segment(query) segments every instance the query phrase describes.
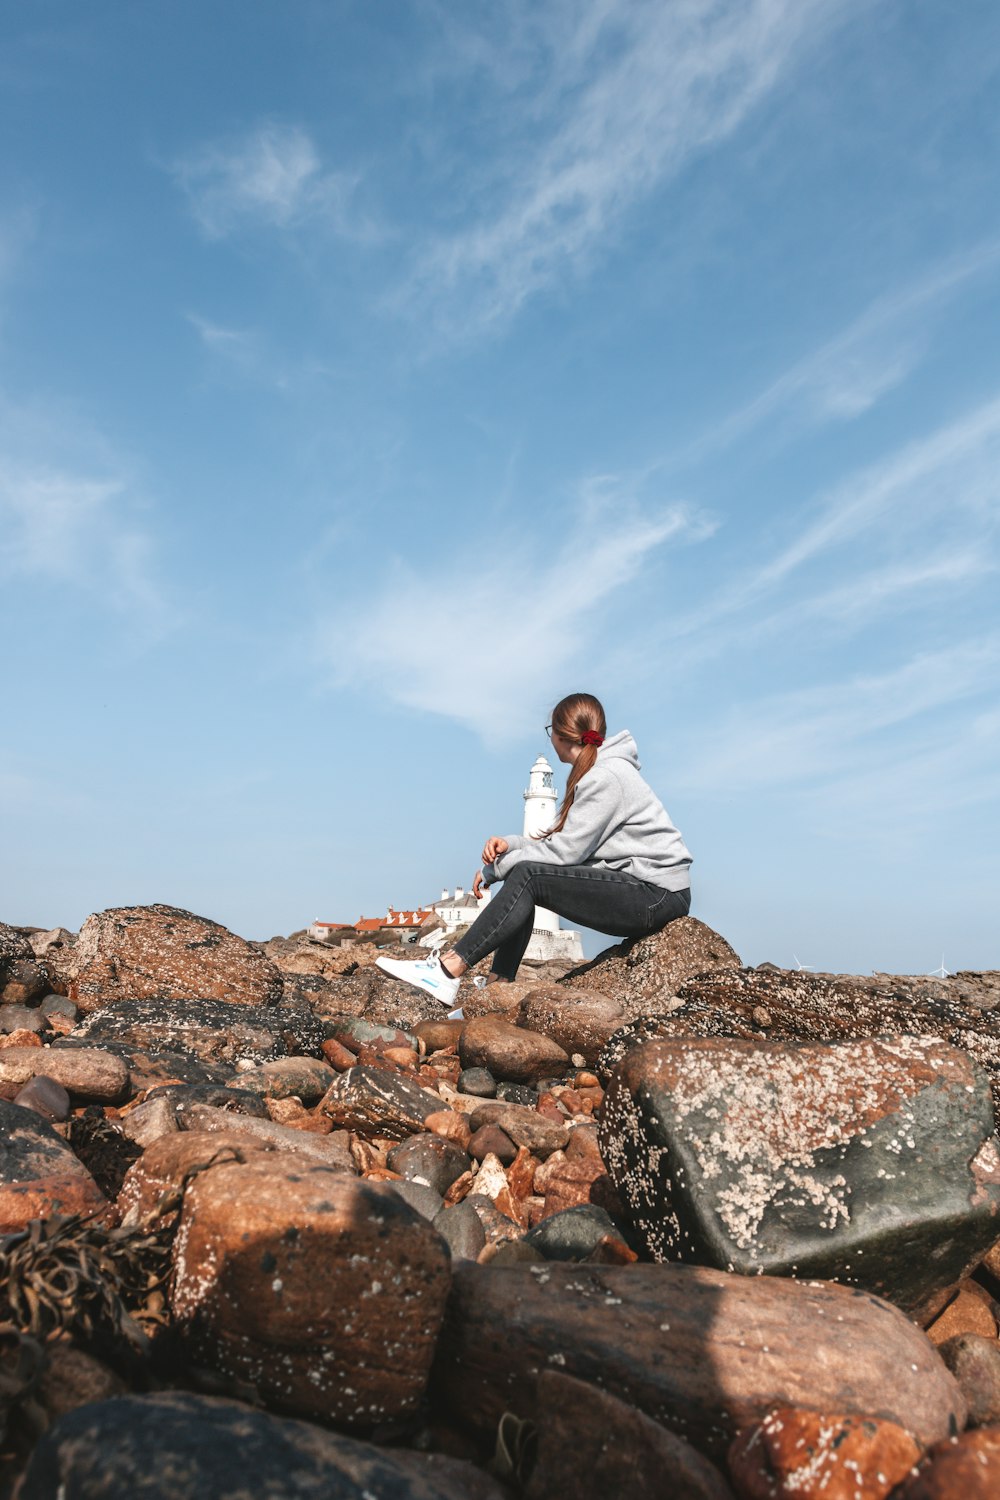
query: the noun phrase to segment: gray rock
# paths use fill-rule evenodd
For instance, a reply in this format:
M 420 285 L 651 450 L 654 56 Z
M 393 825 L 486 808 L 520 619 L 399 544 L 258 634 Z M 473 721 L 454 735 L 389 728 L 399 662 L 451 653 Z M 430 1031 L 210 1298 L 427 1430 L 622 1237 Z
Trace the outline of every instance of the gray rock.
M 434 1226 L 448 1244 L 453 1261 L 464 1260 L 475 1261 L 486 1244 L 486 1234 L 481 1219 L 474 1206 L 466 1200 L 441 1209 L 433 1221 Z
M 119 1122 L 122 1132 L 131 1140 L 144 1149 L 161 1136 L 179 1131 L 180 1127 L 175 1106 L 168 1097 L 162 1095 L 146 1099 L 123 1115 Z
M 579 1205 L 562 1210 L 547 1217 L 526 1235 L 527 1243 L 541 1252 L 545 1259 L 556 1261 L 581 1261 L 586 1259 L 606 1236 L 620 1237 L 620 1232 L 605 1210 L 595 1205 Z
M 47 1018 L 38 1007 L 31 1007 L 19 1004 L 9 1004 L 0 1007 L 0 1032 L 8 1034 L 21 1030 L 38 1034 L 46 1030 Z
M 442 1197 L 455 1180 L 470 1169 L 472 1164 L 470 1156 L 451 1140 L 428 1132 L 413 1135 L 388 1151 L 387 1162 L 388 1169 L 399 1174 L 406 1180 L 429 1187 Z
M 40 1441 L 31 1456 L 19 1492 L 21 1500 L 135 1500 L 245 1500 L 248 1495 L 272 1500 L 372 1500 L 503 1500 L 503 1491 L 488 1475 L 461 1460 L 377 1447 L 298 1420 L 278 1417 L 237 1402 L 183 1392 L 162 1392 L 151 1395 L 121 1397 L 85 1406 L 64 1416 Z
M 491 1099 L 497 1095 L 497 1081 L 487 1068 L 479 1067 L 471 1067 L 462 1070 L 457 1081 L 457 1089 L 461 1093 L 474 1097 Z
M 389 1186 L 422 1217 L 432 1223 L 436 1221 L 437 1215 L 445 1208 L 442 1195 L 424 1184 L 406 1180 L 387 1179 Z
M 198 1106 L 206 1106 L 219 1110 L 266 1120 L 270 1119 L 265 1101 L 259 1094 L 228 1084 L 215 1084 L 208 1083 L 190 1085 L 180 1084 L 159 1086 L 148 1091 L 148 1101 L 167 1099 L 176 1112 L 180 1128 L 188 1128 L 185 1119 L 189 1111 Z
M 47 1018 L 57 1015 L 70 1020 L 76 1020 L 79 1014 L 78 1007 L 67 997 L 60 994 L 51 993 L 44 996 L 39 1005 L 39 1012 Z
M 628 1054 L 611 1081 L 603 1104 L 599 1138 L 602 1155 L 631 1220 L 653 1258 L 687 1260 L 737 1272 L 833 1279 L 885 1296 L 925 1323 L 942 1307 L 955 1283 L 979 1262 L 996 1237 L 1000 1202 L 1000 1169 L 988 1079 L 965 1053 L 935 1038 L 887 1037 L 877 1041 L 793 1047 L 774 1043 L 688 1038 L 652 1043 Z
M 64 1087 L 53 1078 L 42 1075 L 36 1075 L 15 1095 L 13 1103 L 31 1109 L 50 1122 L 63 1122 L 68 1119 L 71 1109 L 70 1095 Z

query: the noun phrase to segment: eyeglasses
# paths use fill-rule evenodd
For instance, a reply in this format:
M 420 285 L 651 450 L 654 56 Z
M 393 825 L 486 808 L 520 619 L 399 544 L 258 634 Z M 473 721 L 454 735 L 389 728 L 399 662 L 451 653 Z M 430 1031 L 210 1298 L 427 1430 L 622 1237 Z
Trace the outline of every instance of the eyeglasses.
M 551 740 L 552 736 L 553 726 L 551 722 L 545 726 L 545 733 L 547 737 Z

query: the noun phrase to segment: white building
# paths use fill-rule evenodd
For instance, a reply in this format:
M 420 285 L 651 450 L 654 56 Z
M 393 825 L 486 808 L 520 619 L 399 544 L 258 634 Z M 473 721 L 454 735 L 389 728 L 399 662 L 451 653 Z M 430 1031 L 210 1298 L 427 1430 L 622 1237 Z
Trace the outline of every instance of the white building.
M 552 827 L 556 819 L 557 801 L 552 767 L 543 755 L 539 755 L 530 771 L 528 788 L 523 792 L 524 808 L 523 835 L 529 837 L 541 833 Z M 532 936 L 525 954 L 526 958 L 541 961 L 556 959 L 583 962 L 584 956 L 579 933 L 562 929 L 557 914 L 536 906 Z
M 490 893 L 485 888 L 479 899 L 462 887 L 456 887 L 452 896 L 447 889 L 442 890 L 441 899 L 429 905 L 429 910 L 435 916 L 435 927 L 427 936 L 436 943 L 443 936 L 447 938 L 457 930 L 469 926 L 490 899 Z

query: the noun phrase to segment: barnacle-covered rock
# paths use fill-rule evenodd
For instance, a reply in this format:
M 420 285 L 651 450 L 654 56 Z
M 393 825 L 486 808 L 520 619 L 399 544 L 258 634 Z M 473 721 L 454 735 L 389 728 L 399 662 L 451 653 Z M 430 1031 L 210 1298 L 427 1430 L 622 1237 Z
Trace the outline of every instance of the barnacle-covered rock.
M 881 1294 L 927 1322 L 963 1275 L 977 1264 L 1000 1231 L 1000 1167 L 988 1079 L 967 1054 L 935 1038 L 898 1037 L 829 1046 L 799 1046 L 692 1038 L 652 1043 L 629 1054 L 608 1085 L 600 1130 L 602 1154 L 632 1222 L 655 1259 L 681 1259 L 747 1274 L 794 1275 L 834 1279 Z
M 54 1213 L 69 1214 L 99 1212 L 107 1207 L 107 1201 L 94 1179 L 71 1149 L 42 1117 L 33 1110 L 0 1100 L 0 1234 L 18 1231 L 32 1219 L 46 1217 Z
M 260 1152 L 242 1162 L 230 1157 L 188 1179 L 175 1242 L 171 1308 L 196 1360 L 257 1391 L 268 1404 L 293 1413 L 318 1416 L 360 1430 L 413 1413 L 424 1393 L 450 1281 L 450 1256 L 443 1238 L 386 1184 L 364 1181 L 320 1165 Z
M 89 917 L 81 929 L 73 954 L 71 997 L 85 1011 L 126 1000 L 158 999 L 165 1000 L 217 999 L 245 1005 L 270 1006 L 280 1002 L 283 987 L 281 973 L 259 948 L 211 920 L 171 906 L 159 904 L 106 910 Z
M 740 966 L 740 957 L 724 938 L 697 918 L 683 917 L 670 923 L 660 931 L 638 940 L 628 939 L 603 951 L 593 960 L 568 972 L 559 983 L 569 988 L 596 990 L 627 1008 L 630 1015 L 656 1008 L 669 1000 L 686 980 L 706 972 Z

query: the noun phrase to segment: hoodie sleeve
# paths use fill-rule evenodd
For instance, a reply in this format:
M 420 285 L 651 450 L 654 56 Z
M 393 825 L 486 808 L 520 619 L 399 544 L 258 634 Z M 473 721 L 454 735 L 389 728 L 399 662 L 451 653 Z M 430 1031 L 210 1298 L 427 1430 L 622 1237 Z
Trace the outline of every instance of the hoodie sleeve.
M 583 864 L 596 853 L 620 819 L 623 802 L 623 794 L 617 776 L 596 766 L 583 777 L 577 786 L 574 801 L 562 831 L 542 840 L 519 838 L 507 853 L 499 857 L 491 867 L 495 879 L 505 879 L 515 864 L 523 861 L 549 863 L 566 866 Z

